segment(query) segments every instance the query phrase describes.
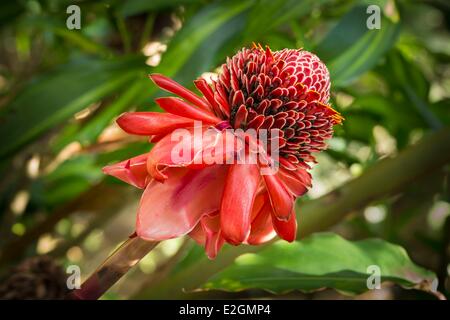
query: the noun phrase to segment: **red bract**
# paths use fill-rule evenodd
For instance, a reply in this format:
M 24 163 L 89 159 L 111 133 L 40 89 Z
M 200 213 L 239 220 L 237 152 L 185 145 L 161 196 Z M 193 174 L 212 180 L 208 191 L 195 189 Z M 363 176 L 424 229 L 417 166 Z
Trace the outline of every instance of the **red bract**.
M 155 145 L 149 153 L 104 168 L 104 172 L 145 190 L 141 199 L 136 226 L 136 234 L 145 240 L 160 241 L 188 234 L 205 247 L 208 257 L 214 258 L 224 243 L 257 245 L 271 240 L 276 234 L 290 242 L 296 238 L 297 223 L 294 208 L 295 199 L 305 193 L 311 185 L 308 162 L 315 162 L 312 153 L 326 149 L 325 140 L 332 136 L 334 125 L 341 122 L 341 116 L 328 105 L 330 82 L 327 67 L 313 54 L 303 50 L 284 50 L 275 52 L 255 46 L 251 49 L 244 48 L 224 64 L 218 79 L 211 87 L 204 79 L 195 80 L 195 85 L 204 96 L 200 97 L 172 80 L 161 75 L 152 75 L 151 79 L 161 88 L 179 96 L 160 98 L 155 101 L 168 113 L 148 112 L 124 113 L 117 121 L 120 127 L 130 134 L 150 136 Z M 228 128 L 247 130 L 276 129 L 278 142 L 279 169 L 274 175 L 261 175 L 261 162 L 244 164 L 215 164 L 193 161 L 215 147 L 215 155 L 227 160 L 237 155 L 217 147 L 217 141 L 225 141 L 248 153 L 248 142 L 231 133 Z M 192 156 L 190 161 L 173 159 L 171 152 L 177 142 L 172 141 L 170 133 L 179 128 L 184 128 L 191 132 L 199 130 L 212 139 L 200 139 L 194 134 L 190 140 L 185 141 Z M 201 121 L 201 127 L 194 127 L 197 121 Z

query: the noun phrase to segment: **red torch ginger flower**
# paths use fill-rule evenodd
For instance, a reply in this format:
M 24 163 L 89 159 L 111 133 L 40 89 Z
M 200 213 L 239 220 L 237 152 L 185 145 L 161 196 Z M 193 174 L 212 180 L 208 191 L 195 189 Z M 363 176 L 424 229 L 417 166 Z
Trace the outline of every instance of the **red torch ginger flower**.
M 315 162 L 312 153 L 326 149 L 325 140 L 332 136 L 334 125 L 341 123 L 342 117 L 329 106 L 330 82 L 328 70 L 318 57 L 307 51 L 286 49 L 275 52 L 255 46 L 251 49 L 244 48 L 224 64 L 217 80 L 210 86 L 203 78 L 193 82 L 202 95 L 197 95 L 170 79 L 158 74 L 150 75 L 157 86 L 178 96 L 159 98 L 155 100 L 166 113 L 152 112 L 135 112 L 122 114 L 116 121 L 122 129 L 131 134 L 148 136 L 156 143 L 150 152 L 104 168 L 104 172 L 145 190 L 141 199 L 136 225 L 136 234 L 145 240 L 160 241 L 188 234 L 205 247 L 208 257 L 214 258 L 224 243 L 257 245 L 271 240 L 276 234 L 284 240 L 293 241 L 296 237 L 297 224 L 294 209 L 294 201 L 312 186 L 307 162 Z M 248 141 L 242 140 L 229 129 L 256 130 L 269 129 L 269 144 L 276 142 L 280 169 L 273 174 L 261 175 L 262 162 L 252 163 L 229 163 L 230 158 L 236 157 L 236 152 L 228 153 L 224 147 L 219 148 L 216 141 L 223 141 L 248 154 Z M 172 133 L 182 128 L 191 133 L 198 130 L 213 139 L 200 139 L 195 134 L 183 142 L 192 155 L 188 161 L 174 159 L 172 152 L 178 142 L 173 140 Z M 210 163 L 192 161 L 215 147 L 215 155 L 228 161 L 224 163 Z M 267 157 L 272 157 L 271 152 L 267 152 Z

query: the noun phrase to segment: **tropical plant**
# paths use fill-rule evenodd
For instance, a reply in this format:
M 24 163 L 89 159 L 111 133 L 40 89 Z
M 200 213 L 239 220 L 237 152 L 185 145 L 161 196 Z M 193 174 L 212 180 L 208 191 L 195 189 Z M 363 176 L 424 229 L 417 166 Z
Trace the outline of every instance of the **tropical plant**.
M 147 78 L 149 74 L 163 74 L 195 92 L 193 80 L 202 77 L 207 80 L 216 76 L 221 65 L 243 47 L 251 48 L 253 43 L 270 46 L 273 51 L 302 48 L 317 55 L 329 69 L 331 82 L 330 105 L 345 118 L 342 126 L 337 126 L 326 150 L 317 156 L 318 165 L 312 169 L 313 188 L 295 203 L 298 225 L 297 240 L 292 243 L 272 242 L 259 246 L 225 246 L 212 262 L 205 256 L 202 248 L 187 238 L 164 241 L 154 248 L 142 240 L 133 240 L 135 250 L 120 259 L 142 259 L 119 284 L 103 295 L 104 299 L 138 298 L 255 297 L 279 295 L 324 297 L 322 289 L 333 298 L 343 294 L 375 298 L 376 291 L 368 290 L 366 281 L 374 265 L 380 268 L 381 281 L 393 297 L 442 298 L 449 295 L 450 196 L 448 185 L 450 153 L 449 67 L 450 55 L 450 6 L 444 1 L 381 0 L 371 1 L 339 0 L 175 0 L 167 1 L 127 0 L 73 1 L 59 0 L 25 0 L 0 3 L 0 233 L 0 297 L 6 285 L 11 294 L 15 289 L 10 270 L 22 270 L 20 260 L 46 254 L 63 266 L 79 265 L 85 279 L 115 248 L 118 243 L 134 233 L 135 212 L 140 195 L 135 189 L 102 173 L 102 167 L 151 151 L 148 139 L 125 134 L 114 121 L 126 111 L 160 112 L 161 108 L 153 100 L 168 95 Z M 81 29 L 68 29 L 66 23 L 71 14 L 65 10 L 74 3 L 81 11 Z M 368 19 L 379 11 L 379 29 L 371 27 Z

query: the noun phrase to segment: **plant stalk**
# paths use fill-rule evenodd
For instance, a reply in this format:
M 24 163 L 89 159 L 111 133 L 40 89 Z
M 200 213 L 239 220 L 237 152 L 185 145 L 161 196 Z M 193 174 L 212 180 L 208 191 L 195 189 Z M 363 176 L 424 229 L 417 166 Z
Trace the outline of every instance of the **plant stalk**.
M 82 285 L 80 289 L 76 289 L 69 294 L 68 298 L 74 300 L 97 300 L 119 280 L 123 276 L 155 247 L 160 242 L 148 242 L 134 235 L 127 240 L 106 259 Z

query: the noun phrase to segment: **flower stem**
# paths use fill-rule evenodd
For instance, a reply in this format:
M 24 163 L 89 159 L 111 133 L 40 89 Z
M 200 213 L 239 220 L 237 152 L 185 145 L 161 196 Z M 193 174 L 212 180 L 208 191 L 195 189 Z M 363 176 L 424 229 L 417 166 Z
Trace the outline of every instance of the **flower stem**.
M 87 280 L 82 284 L 81 288 L 73 291 L 69 294 L 69 299 L 84 300 L 95 300 L 99 298 L 109 289 L 136 264 L 160 242 L 152 242 L 146 241 L 134 235 L 127 240 L 107 258 Z

